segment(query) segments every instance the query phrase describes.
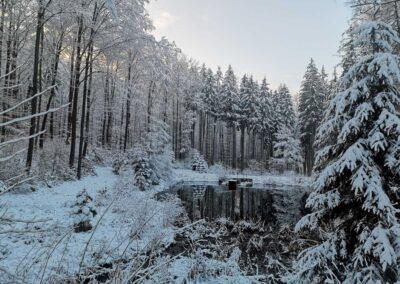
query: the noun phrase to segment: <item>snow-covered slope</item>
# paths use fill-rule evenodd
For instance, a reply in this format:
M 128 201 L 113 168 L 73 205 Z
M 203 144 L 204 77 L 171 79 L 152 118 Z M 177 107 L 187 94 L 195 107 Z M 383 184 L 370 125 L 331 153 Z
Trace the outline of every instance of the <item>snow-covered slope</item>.
M 0 209 L 3 216 L 13 220 L 13 222 L 0 222 L 0 275 L 0 283 L 6 283 L 8 273 L 23 283 L 37 283 L 51 275 L 63 278 L 84 270 L 79 266 L 88 266 L 113 260 L 140 250 L 154 242 L 170 242 L 174 238 L 171 223 L 179 212 L 179 207 L 174 200 L 167 202 L 158 202 L 152 198 L 156 190 L 144 192 L 139 191 L 133 187 L 127 188 L 123 177 L 120 179 L 112 173 L 112 169 L 99 167 L 96 171 L 97 175 L 84 178 L 80 181 L 66 182 L 53 188 L 40 188 L 35 192 L 24 194 L 8 194 L 0 198 Z M 92 222 L 94 229 L 86 233 L 74 233 L 73 228 L 74 217 L 70 215 L 77 195 L 82 189 L 86 189 L 88 193 L 93 199 L 93 204 L 97 214 Z

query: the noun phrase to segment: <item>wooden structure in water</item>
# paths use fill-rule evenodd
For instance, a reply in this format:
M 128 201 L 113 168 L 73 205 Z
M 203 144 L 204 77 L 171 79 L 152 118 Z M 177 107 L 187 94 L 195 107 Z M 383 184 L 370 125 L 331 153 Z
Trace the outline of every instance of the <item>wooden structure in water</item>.
M 249 178 L 230 178 L 228 179 L 222 178 L 219 179 L 219 184 L 222 185 L 227 185 L 229 190 L 236 190 L 239 188 L 248 188 L 253 186 L 253 180 Z

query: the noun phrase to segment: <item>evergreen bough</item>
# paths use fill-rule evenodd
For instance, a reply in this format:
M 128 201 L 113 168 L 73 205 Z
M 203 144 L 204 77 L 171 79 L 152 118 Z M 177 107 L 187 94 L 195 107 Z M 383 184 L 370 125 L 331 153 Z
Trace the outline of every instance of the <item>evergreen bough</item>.
M 91 222 L 93 218 L 97 213 L 92 204 L 93 198 L 87 193 L 86 189 L 84 189 L 77 194 L 75 203 L 72 210 L 72 214 L 74 218 L 74 231 L 77 233 L 86 232 L 92 229 L 92 225 Z
M 313 192 L 308 199 L 307 206 L 312 210 L 311 214 L 305 216 L 296 226 L 297 230 L 308 228 L 319 232 L 320 236 L 319 244 L 302 252 L 295 264 L 294 282 L 313 283 L 341 283 L 394 283 L 400 279 L 400 227 L 399 222 L 400 194 L 400 94 L 398 89 L 400 76 L 400 58 L 393 53 L 394 44 L 399 44 L 400 40 L 391 27 L 381 22 L 367 22 L 355 27 L 353 36 L 358 55 L 356 62 L 343 76 L 340 83 L 341 90 L 331 102 L 317 136 L 317 145 L 320 149 L 316 158 Z

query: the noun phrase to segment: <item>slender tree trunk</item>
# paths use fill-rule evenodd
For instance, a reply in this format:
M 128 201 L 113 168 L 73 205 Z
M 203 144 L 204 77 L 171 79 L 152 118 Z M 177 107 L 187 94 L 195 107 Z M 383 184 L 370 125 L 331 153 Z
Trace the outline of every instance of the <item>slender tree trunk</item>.
M 83 150 L 85 138 L 85 129 L 86 109 L 87 99 L 88 81 L 88 77 L 90 61 L 90 55 L 89 53 L 86 57 L 85 69 L 84 80 L 83 92 L 82 105 L 81 115 L 80 132 L 79 142 L 78 159 L 77 175 L 77 179 L 80 180 L 82 176 L 82 170 L 83 154 Z
M 245 158 L 245 130 L 246 130 L 244 125 L 242 125 L 241 128 L 241 135 L 240 148 L 241 152 L 240 167 L 241 172 L 245 171 L 244 170 Z
M 237 167 L 237 158 L 236 151 L 237 146 L 236 131 L 236 127 L 234 126 L 232 126 L 232 168 L 236 169 Z
M 131 90 L 132 86 L 131 77 L 131 72 L 132 66 L 130 62 L 128 69 L 128 79 L 127 77 L 128 85 L 127 95 L 126 108 L 126 115 L 125 119 L 126 119 L 125 125 L 124 144 L 123 149 L 125 153 L 127 149 L 127 145 L 129 137 L 129 131 L 131 115 Z
M 203 129 L 202 124 L 203 126 L 202 120 L 203 122 L 203 116 L 202 111 L 200 111 L 199 118 L 199 127 L 198 131 L 199 139 L 199 144 L 198 149 L 200 153 L 203 153 L 202 144 L 203 146 L 203 140 L 202 142 L 203 136 L 202 131 Z
M 152 94 L 154 87 L 155 83 L 152 81 L 151 80 L 149 87 L 148 93 L 147 110 L 147 132 L 150 133 L 151 131 L 151 119 L 152 111 L 151 113 L 152 103 Z
M 87 92 L 86 116 L 85 121 L 85 138 L 83 152 L 83 157 L 86 157 L 88 149 L 89 139 L 90 124 L 90 120 L 91 116 L 90 117 L 91 111 L 90 113 L 91 107 L 91 95 L 93 76 L 93 43 L 91 43 L 89 48 L 89 52 L 90 56 L 89 55 L 90 60 L 89 75 L 89 86 Z
M 107 65 L 107 69 L 105 86 L 104 93 L 104 111 L 103 115 L 102 134 L 102 146 L 104 147 L 106 143 L 106 136 L 107 118 L 107 112 L 109 111 L 108 109 L 109 91 L 110 87 L 109 86 L 109 78 L 110 76 L 109 65 Z
M 196 122 L 193 122 L 192 126 L 191 137 L 191 148 L 194 149 L 195 147 L 195 136 Z
M 180 114 L 179 113 L 180 109 L 179 108 L 179 99 L 177 96 L 176 103 L 176 118 L 175 125 L 176 129 L 175 134 L 175 146 L 174 146 L 176 153 L 175 151 L 175 156 L 178 160 L 179 158 L 179 123 L 179 118 Z
M 61 54 L 64 35 L 64 31 L 60 37 L 57 47 L 55 56 L 54 60 L 54 64 L 52 74 L 51 85 L 52 87 L 49 99 L 48 100 L 46 108 L 46 111 L 49 111 L 50 108 L 54 97 L 55 95 L 55 84 L 56 86 L 58 72 L 60 55 Z M 46 113 L 43 117 L 41 129 L 42 133 L 46 128 L 46 126 L 48 115 Z M 43 149 L 45 137 L 44 133 L 40 135 L 39 148 Z M 52 112 L 51 115 L 51 128 L 50 126 L 51 132 L 51 138 L 53 135 L 53 129 L 54 117 Z
M 70 84 L 68 100 L 69 105 L 68 106 L 68 112 L 67 127 L 66 144 L 68 145 L 70 142 L 71 131 L 72 119 L 72 111 L 74 96 L 74 91 L 73 86 L 74 78 L 75 62 L 76 42 L 75 40 L 73 46 L 73 47 L 70 59 L 71 63 L 70 64 Z
M 211 160 L 211 164 L 213 165 L 215 164 L 216 150 L 217 142 L 216 144 L 217 136 L 217 117 L 214 117 L 212 141 L 212 149 Z
M 8 34 L 6 44 L 6 55 L 5 72 L 4 85 L 3 83 L 4 88 L 3 93 L 4 97 L 8 98 L 8 96 L 9 90 L 8 92 L 9 83 L 11 59 L 11 51 L 12 31 L 12 19 L 9 19 L 8 32 Z M 2 126 L 1 131 L 1 139 L 3 142 L 6 135 L 6 128 Z M 3 100 L 2 105 L 4 110 L 8 108 L 9 107 L 5 100 Z M 7 115 L 3 115 L 3 122 L 7 122 Z M 30 95 L 29 93 L 28 96 Z
M 79 18 L 78 28 L 77 43 L 76 55 L 75 74 L 75 80 L 73 89 L 74 93 L 71 122 L 71 144 L 69 161 L 69 165 L 72 169 L 73 165 L 74 167 L 76 151 L 77 127 L 78 105 L 79 88 L 80 82 L 82 54 L 81 53 L 81 47 L 83 32 L 83 19 Z
M 115 93 L 115 79 L 116 78 L 112 77 L 111 82 L 111 94 L 109 101 L 108 99 L 107 118 L 106 137 L 106 143 L 109 149 L 112 149 L 112 142 L 113 124 L 114 118 L 112 109 L 111 109 L 113 105 Z
M 41 0 L 39 3 L 39 8 L 37 16 L 36 35 L 34 53 L 33 73 L 32 80 L 32 86 L 30 90 L 30 95 L 33 96 L 38 93 L 38 79 L 40 54 L 40 50 L 41 34 L 43 30 L 43 26 L 45 11 Z M 37 99 L 36 97 L 31 100 L 31 114 L 32 116 L 30 120 L 30 129 L 29 133 L 31 137 L 35 134 L 36 118 L 33 116 L 36 114 L 37 106 Z M 34 139 L 33 137 L 29 139 L 27 155 L 26 162 L 26 168 L 28 173 L 30 172 L 32 164 L 34 148 Z
M 43 87 L 42 87 L 43 67 L 43 55 L 44 43 L 43 45 L 44 39 L 44 32 L 41 33 L 40 44 L 41 48 L 40 49 L 39 71 L 38 76 L 38 91 L 41 92 L 42 92 Z M 42 108 L 42 97 L 41 95 L 38 99 L 38 106 L 37 113 L 40 113 Z M 37 117 L 37 124 L 36 129 L 39 130 L 40 128 L 40 117 Z M 39 137 L 36 137 L 35 140 L 35 146 L 36 148 L 39 140 Z

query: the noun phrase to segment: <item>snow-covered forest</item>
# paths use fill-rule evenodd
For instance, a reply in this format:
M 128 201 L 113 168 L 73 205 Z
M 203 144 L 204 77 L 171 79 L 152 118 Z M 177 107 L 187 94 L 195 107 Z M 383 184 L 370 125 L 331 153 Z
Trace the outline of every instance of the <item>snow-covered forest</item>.
M 334 70 L 327 70 L 322 63 L 309 58 L 299 92 L 291 91 L 284 82 L 274 89 L 269 83 L 267 73 L 263 79 L 235 70 L 235 61 L 227 68 L 212 68 L 188 56 L 171 39 L 154 37 L 154 26 L 147 9 L 150 0 L 0 0 L 0 283 L 396 283 L 400 283 L 400 0 L 350 0 L 346 5 L 353 15 L 336 48 L 341 61 Z

